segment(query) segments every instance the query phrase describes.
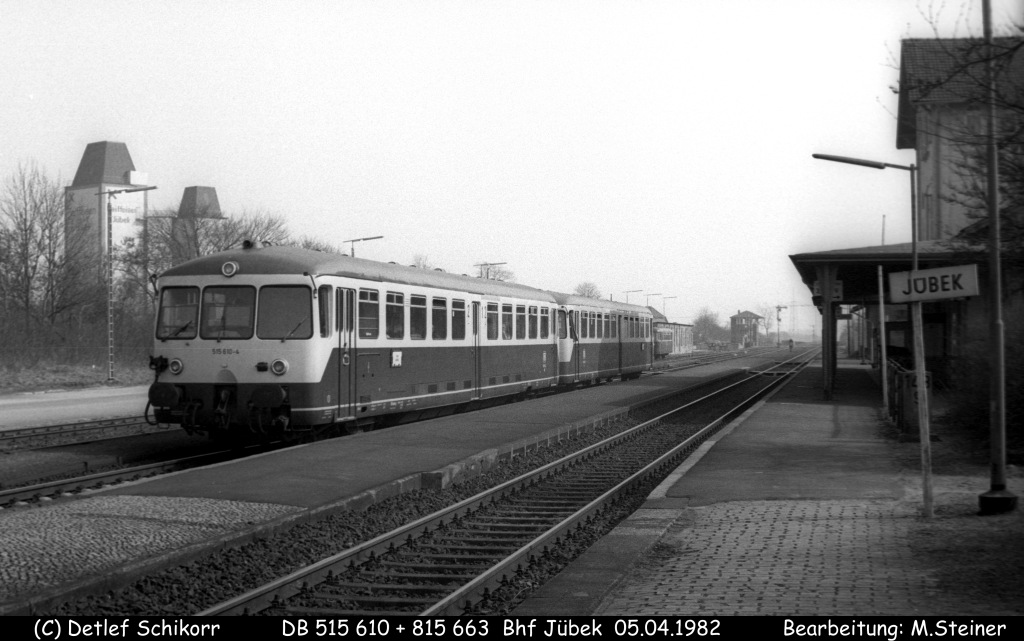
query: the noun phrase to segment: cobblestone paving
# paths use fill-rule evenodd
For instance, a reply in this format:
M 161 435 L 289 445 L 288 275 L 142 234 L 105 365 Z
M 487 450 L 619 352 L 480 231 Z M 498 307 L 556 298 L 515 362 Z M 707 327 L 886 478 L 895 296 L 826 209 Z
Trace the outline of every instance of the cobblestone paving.
M 116 570 L 132 561 L 157 555 L 243 527 L 248 523 L 265 521 L 298 510 L 291 506 L 186 498 L 115 496 L 77 500 L 43 509 L 31 508 L 4 513 L 0 519 L 0 601 L 79 579 Z
M 804 616 L 943 615 L 1000 615 L 1024 613 L 1024 606 L 1013 596 L 961 594 L 943 584 L 942 571 L 917 553 L 915 542 L 922 528 L 930 527 L 920 517 L 920 506 L 906 501 L 744 501 L 685 509 L 666 534 L 600 605 L 594 614 L 626 616 L 663 615 L 685 616 L 766 615 Z

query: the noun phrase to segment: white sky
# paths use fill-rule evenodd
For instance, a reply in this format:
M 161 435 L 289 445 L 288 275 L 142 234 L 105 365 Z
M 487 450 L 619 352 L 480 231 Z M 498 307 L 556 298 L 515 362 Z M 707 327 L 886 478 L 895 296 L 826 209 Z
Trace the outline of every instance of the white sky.
M 726 319 L 737 311 L 785 304 L 782 327 L 807 333 L 818 318 L 789 254 L 881 244 L 884 217 L 886 243 L 909 242 L 909 186 L 906 171 L 883 172 L 811 159 L 811 153 L 828 153 L 910 164 L 914 154 L 895 149 L 896 81 L 900 38 L 915 37 L 947 37 L 981 34 L 981 0 L 937 0 L 407 1 L 60 1 L 0 0 L 0 179 L 30 160 L 70 184 L 87 143 L 108 140 L 126 143 L 137 169 L 150 175 L 150 208 L 177 208 L 185 186 L 214 186 L 224 211 L 263 210 L 284 216 L 292 233 L 332 241 L 381 235 L 386 238 L 355 245 L 359 257 L 410 264 L 418 254 L 450 272 L 475 273 L 475 262 L 506 262 L 522 284 L 563 291 L 592 280 L 605 295 L 637 302 L 648 300 L 677 322 L 688 322 L 705 305 Z M 997 34 L 1024 20 L 1024 0 L 993 0 Z

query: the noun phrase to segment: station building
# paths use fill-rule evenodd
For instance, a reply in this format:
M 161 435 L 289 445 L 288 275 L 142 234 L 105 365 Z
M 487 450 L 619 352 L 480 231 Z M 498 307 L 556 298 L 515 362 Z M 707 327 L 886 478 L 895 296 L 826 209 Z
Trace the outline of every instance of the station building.
M 894 304 L 888 274 L 911 271 L 915 254 L 919 270 L 977 265 L 981 295 L 969 298 L 954 298 L 922 303 L 923 331 L 927 371 L 934 380 L 947 379 L 965 354 L 985 352 L 989 333 L 987 248 L 983 198 L 977 198 L 977 186 L 985 184 L 983 155 L 987 113 L 983 83 L 984 44 L 974 39 L 909 39 L 902 42 L 896 148 L 916 150 L 917 163 L 909 173 L 914 183 L 917 242 L 844 249 L 831 249 L 789 256 L 823 316 L 823 385 L 826 399 L 834 392 L 838 319 L 859 311 L 867 322 L 865 351 L 875 364 L 880 360 L 883 339 L 888 357 L 909 366 L 912 359 L 912 331 L 908 304 Z M 997 39 L 997 52 L 1001 52 L 996 84 L 1000 95 L 1024 105 L 1024 51 L 1018 39 Z M 1004 303 L 1003 318 L 1007 327 L 1019 324 L 1024 308 L 1019 296 Z M 1007 129 L 1023 125 L 1020 110 L 1000 110 L 997 118 Z M 1001 220 L 1024 214 L 1003 206 Z M 849 180 L 871 179 L 852 175 Z

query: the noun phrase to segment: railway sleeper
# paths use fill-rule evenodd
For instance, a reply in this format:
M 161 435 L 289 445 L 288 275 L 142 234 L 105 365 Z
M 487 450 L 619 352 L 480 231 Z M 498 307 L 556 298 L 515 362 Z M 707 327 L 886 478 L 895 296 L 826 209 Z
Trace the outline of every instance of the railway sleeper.
M 437 599 L 408 597 L 380 596 L 369 595 L 365 596 L 351 595 L 335 595 L 314 593 L 312 594 L 303 595 L 303 598 L 312 599 L 319 601 L 342 602 L 352 602 L 364 604 L 368 603 L 375 604 L 397 605 L 408 606 L 430 606 L 437 602 Z M 443 597 L 446 593 L 439 595 Z
M 369 598 L 380 594 L 368 593 L 364 591 L 391 592 L 426 593 L 442 596 L 451 592 L 446 586 L 439 586 L 435 584 L 415 584 L 355 582 L 341 584 L 319 585 L 315 593 L 318 596 L 328 594 L 357 598 Z
M 421 569 L 425 572 L 436 572 L 440 570 L 451 572 L 453 576 L 475 576 L 481 568 L 487 567 L 487 565 L 482 563 L 466 564 L 465 565 L 455 564 L 422 563 L 388 560 L 380 560 L 380 565 L 400 568 L 406 570 L 410 570 Z M 466 574 L 460 575 L 460 571 Z
M 433 550 L 459 552 L 468 555 L 490 555 L 503 554 L 511 550 L 515 550 L 522 546 L 516 545 L 496 545 L 492 543 L 483 542 L 478 545 L 446 541 L 416 546 L 420 550 Z M 409 554 L 421 554 L 418 551 L 414 552 L 410 550 Z
M 491 553 L 485 554 L 445 554 L 438 552 L 416 552 L 410 551 L 402 554 L 403 557 L 413 557 L 419 559 L 437 559 L 441 561 L 480 561 L 482 565 L 486 565 L 485 561 L 499 561 L 505 557 L 495 555 Z
M 447 537 L 455 540 L 459 540 L 471 537 L 478 538 L 482 535 L 486 535 L 495 538 L 486 539 L 495 542 L 501 542 L 513 539 L 521 539 L 536 533 L 544 532 L 548 528 L 541 526 L 535 526 L 510 529 L 494 529 L 484 526 L 479 526 L 472 528 L 462 528 L 450 530 L 446 532 Z
M 449 583 L 463 583 L 470 579 L 474 578 L 479 574 L 475 571 L 471 571 L 463 573 L 452 573 L 446 574 L 425 572 L 397 572 L 387 571 L 387 577 L 394 579 L 406 580 L 427 581 L 440 584 Z M 364 575 L 358 575 L 355 577 L 346 577 L 349 579 L 358 578 Z M 436 569 L 436 565 L 431 567 Z M 330 585 L 334 585 L 333 581 Z
M 330 608 L 315 608 L 290 606 L 285 608 L 275 609 L 267 613 L 271 614 L 291 616 L 298 616 L 312 618 L 328 616 L 369 617 L 381 616 L 381 610 L 365 610 Z M 418 611 L 410 610 L 407 612 L 402 612 L 399 614 L 418 614 Z

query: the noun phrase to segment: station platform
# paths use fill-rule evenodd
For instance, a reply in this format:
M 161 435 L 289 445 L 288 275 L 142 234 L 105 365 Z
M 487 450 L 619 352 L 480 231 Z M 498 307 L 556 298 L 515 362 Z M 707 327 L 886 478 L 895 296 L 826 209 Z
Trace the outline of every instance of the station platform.
M 642 507 L 514 610 L 513 616 L 712 616 L 745 615 L 792 616 L 1023 615 L 1020 542 L 1024 521 L 1019 510 L 1004 515 L 978 516 L 978 495 L 989 489 L 988 479 L 977 468 L 933 475 L 934 517 L 924 518 L 920 443 L 899 443 L 881 416 L 881 390 L 870 367 L 853 361 L 839 361 L 834 399 L 823 401 L 821 367 L 808 367 L 786 386 L 732 423 L 654 490 Z M 1020 496 L 1024 484 L 1019 476 L 1011 476 L 1008 489 Z
M 128 483 L 50 505 L 0 511 L 0 615 L 22 613 L 31 607 L 44 606 L 59 593 L 92 594 L 126 585 L 149 572 L 185 563 L 220 547 L 238 544 L 288 528 L 296 522 L 339 511 L 362 508 L 407 490 L 445 486 L 465 475 L 472 475 L 517 452 L 526 451 L 625 414 L 633 405 L 669 395 L 717 377 L 773 361 L 773 356 L 747 358 L 587 388 L 521 402 L 282 449 L 234 461 Z

